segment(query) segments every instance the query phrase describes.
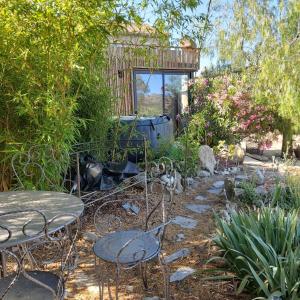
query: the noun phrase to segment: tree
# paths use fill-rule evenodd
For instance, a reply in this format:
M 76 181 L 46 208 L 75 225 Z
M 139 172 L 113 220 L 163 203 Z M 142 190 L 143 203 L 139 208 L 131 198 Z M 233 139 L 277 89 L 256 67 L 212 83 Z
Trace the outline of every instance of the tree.
M 282 152 L 290 151 L 292 144 L 292 134 L 300 131 L 300 2 L 296 0 L 279 1 L 257 0 L 235 0 L 222 7 L 222 20 L 219 27 L 217 38 L 218 51 L 219 57 L 230 64 L 233 69 L 242 69 L 245 80 L 251 82 L 256 101 L 268 107 L 278 114 L 278 128 L 284 135 Z M 229 16 L 224 19 L 225 15 Z

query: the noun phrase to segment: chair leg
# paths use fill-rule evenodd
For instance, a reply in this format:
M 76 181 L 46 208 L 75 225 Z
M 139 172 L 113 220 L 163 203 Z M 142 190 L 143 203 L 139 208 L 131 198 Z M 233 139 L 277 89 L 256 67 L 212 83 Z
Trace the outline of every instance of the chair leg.
M 116 291 L 115 290 L 116 300 L 118 300 L 118 295 L 119 285 L 120 269 L 118 265 L 116 265 L 116 270 L 115 283 L 116 287 L 115 285 Z
M 147 273 L 147 262 L 143 262 L 145 263 L 141 263 L 140 266 L 140 270 L 143 282 L 144 288 L 146 290 L 148 290 L 148 286 Z

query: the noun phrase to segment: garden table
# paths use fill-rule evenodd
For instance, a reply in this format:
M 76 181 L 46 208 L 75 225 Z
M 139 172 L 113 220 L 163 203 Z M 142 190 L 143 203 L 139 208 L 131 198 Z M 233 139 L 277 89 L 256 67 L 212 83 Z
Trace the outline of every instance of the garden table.
M 22 211 L 30 209 L 37 210 L 44 214 L 44 215 L 48 221 L 61 214 L 71 214 L 66 216 L 58 218 L 49 226 L 49 233 L 57 231 L 70 224 L 78 217 L 82 214 L 84 208 L 84 204 L 79 198 L 72 195 L 60 192 L 40 191 L 13 191 L 9 192 L 0 192 L 0 223 L 8 227 L 11 231 L 11 237 L 8 242 L 4 242 L 0 244 L 0 248 L 7 248 L 24 244 L 43 236 L 35 234 L 40 232 L 44 223 L 41 217 L 33 213 L 30 223 L 27 227 L 27 236 L 21 231 L 28 218 L 26 215 L 26 219 L 20 215 L 20 217 L 12 219 L 9 215 L 1 218 L 1 214 L 13 211 Z M 7 236 L 7 231 L 3 230 L 0 230 L 0 241 L 4 241 Z M 4 262 L 1 264 L 4 266 Z

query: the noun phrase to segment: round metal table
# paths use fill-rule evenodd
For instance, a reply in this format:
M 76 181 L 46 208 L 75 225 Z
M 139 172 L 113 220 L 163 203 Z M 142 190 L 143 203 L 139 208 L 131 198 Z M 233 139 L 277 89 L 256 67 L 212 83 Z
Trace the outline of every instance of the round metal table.
M 103 260 L 108 262 L 117 263 L 117 256 L 124 245 L 129 241 L 132 241 L 124 248 L 119 257 L 119 263 L 129 265 L 133 265 L 140 261 L 145 262 L 155 257 L 158 253 L 160 248 L 160 244 L 158 239 L 151 233 L 147 233 L 140 230 L 128 230 L 126 231 L 118 231 L 107 234 L 101 238 L 97 240 L 93 248 L 95 255 Z
M 49 229 L 50 232 L 54 232 L 70 224 L 75 220 L 75 216 L 79 217 L 82 213 L 84 208 L 83 202 L 77 197 L 65 193 L 45 191 L 14 191 L 10 192 L 0 192 L 0 224 L 7 226 L 11 230 L 12 235 L 8 242 L 0 243 L 0 248 L 5 248 L 14 246 L 25 243 L 32 239 L 31 237 L 38 238 L 35 233 L 40 231 L 44 222 L 41 216 L 33 212 L 31 216 L 26 214 L 26 216 L 21 214 L 13 219 L 10 215 L 1 217 L 1 214 L 13 211 L 21 211 L 31 209 L 37 210 L 43 213 L 48 221 L 49 220 L 56 216 L 66 214 L 73 214 L 74 216 L 68 215 L 54 220 Z M 7 231 L 0 228 L 0 241 L 6 240 L 7 235 Z M 28 237 L 22 231 L 23 226 L 27 221 L 30 216 L 31 221 L 27 228 Z

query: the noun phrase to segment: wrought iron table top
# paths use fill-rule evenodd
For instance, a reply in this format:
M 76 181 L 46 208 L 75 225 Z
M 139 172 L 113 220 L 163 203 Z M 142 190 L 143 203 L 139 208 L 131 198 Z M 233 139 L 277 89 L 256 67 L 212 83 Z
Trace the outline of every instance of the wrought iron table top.
M 21 211 L 31 209 L 37 210 L 43 213 L 48 221 L 49 220 L 61 214 L 73 214 L 71 215 L 66 215 L 60 218 L 57 218 L 50 226 L 49 231 L 54 232 L 73 222 L 76 216 L 80 216 L 83 212 L 84 206 L 83 202 L 77 197 L 61 192 L 39 191 L 13 191 L 9 192 L 0 192 L 0 225 L 4 225 L 10 228 L 12 232 L 12 235 L 8 242 L 1 243 L 0 247 L 5 248 L 22 244 L 31 240 L 30 236 L 37 238 L 36 233 L 40 231 L 43 225 L 43 220 L 36 214 L 32 214 L 32 218 L 26 229 L 29 234 L 26 236 L 21 230 L 28 219 L 27 215 L 25 219 L 21 214 L 20 217 L 13 219 L 8 215 L 1 218 L 1 214 L 13 211 Z M 7 236 L 7 231 L 0 228 L 0 240 L 4 241 Z
M 128 230 L 126 231 L 118 231 L 107 234 L 101 238 L 97 240 L 93 248 L 95 255 L 103 260 L 108 262 L 117 263 L 118 261 L 117 257 L 119 256 L 119 263 L 129 265 L 136 264 L 140 259 L 144 262 L 149 260 L 155 257 L 158 253 L 160 248 L 160 244 L 158 239 L 151 233 L 147 233 L 141 230 Z M 131 241 L 128 245 L 125 244 Z M 121 248 L 123 251 L 120 253 Z

